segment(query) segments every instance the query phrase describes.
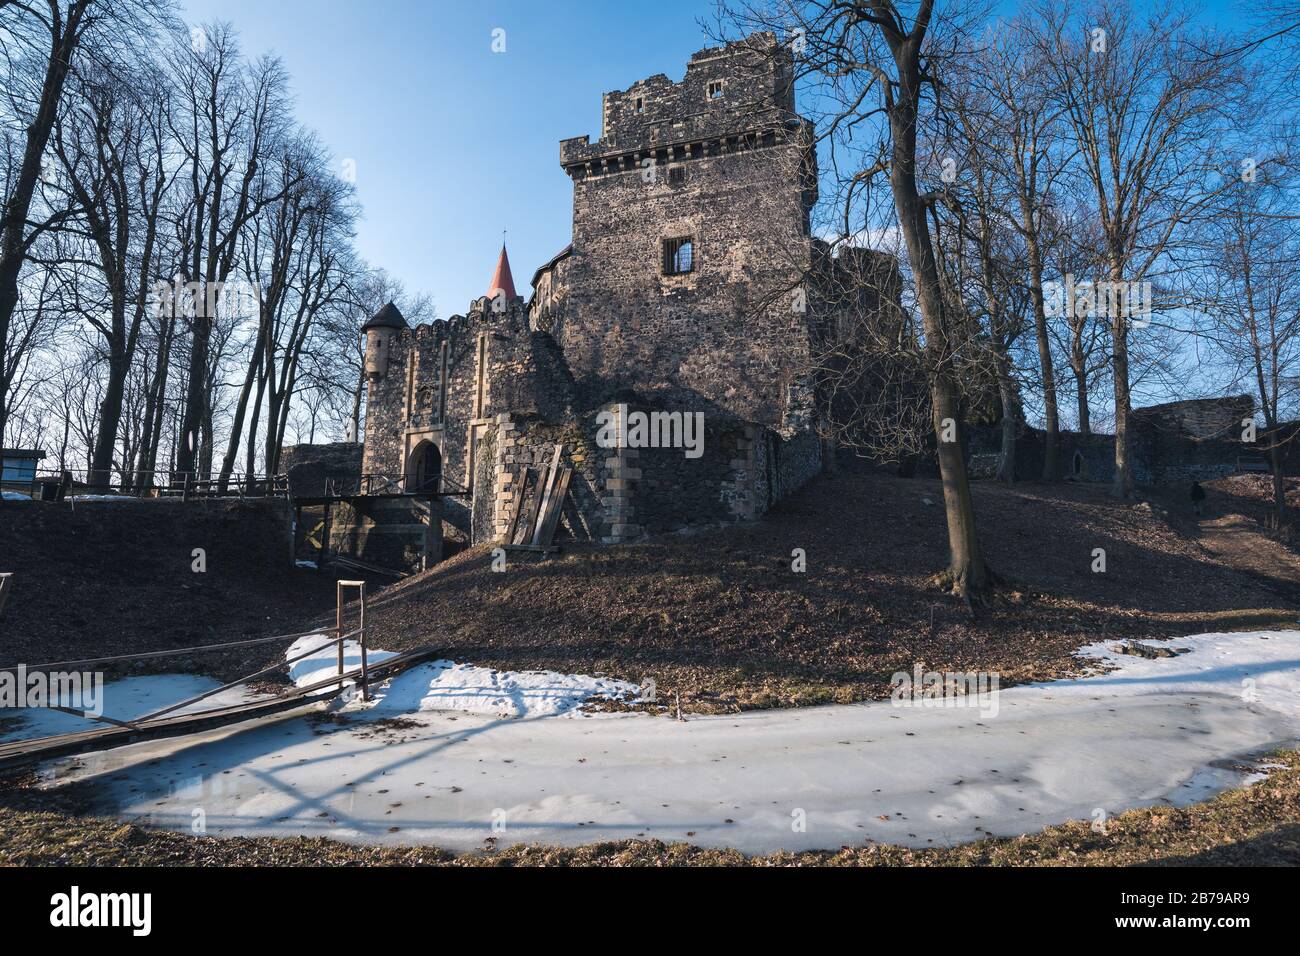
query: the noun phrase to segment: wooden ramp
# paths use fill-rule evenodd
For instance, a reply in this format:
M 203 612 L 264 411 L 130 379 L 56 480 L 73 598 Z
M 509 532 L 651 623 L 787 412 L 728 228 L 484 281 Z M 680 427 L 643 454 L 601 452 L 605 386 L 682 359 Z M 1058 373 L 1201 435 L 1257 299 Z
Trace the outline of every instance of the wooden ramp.
M 186 714 L 179 714 L 49 737 L 0 743 L 0 771 L 48 759 L 80 753 L 109 749 L 143 741 L 187 735 L 268 716 L 331 699 L 341 693 L 340 681 L 356 681 L 363 675 L 360 667 L 309 685 L 296 688 L 282 696 Z M 432 647 L 423 647 L 368 665 L 368 678 L 371 683 L 387 679 L 417 664 L 436 657 L 437 653 Z

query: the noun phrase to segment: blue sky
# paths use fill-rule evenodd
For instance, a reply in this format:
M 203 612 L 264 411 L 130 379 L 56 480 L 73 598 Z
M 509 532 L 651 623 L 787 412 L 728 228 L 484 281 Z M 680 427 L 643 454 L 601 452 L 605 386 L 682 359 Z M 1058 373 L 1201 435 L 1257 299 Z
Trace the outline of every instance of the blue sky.
M 599 132 L 601 94 L 659 72 L 680 80 L 691 52 L 709 45 L 697 22 L 714 8 L 709 0 L 681 0 L 613 5 L 565 0 L 518 2 L 456 2 L 425 0 L 182 0 L 187 20 L 194 24 L 220 18 L 236 25 L 248 55 L 272 51 L 282 58 L 293 80 L 299 120 L 319 133 L 339 161 L 355 159 L 357 193 L 365 211 L 357 242 L 364 257 L 400 278 L 410 290 L 431 292 L 441 318 L 464 311 L 472 298 L 485 294 L 505 228 L 517 287 L 526 296 L 531 272 L 570 242 L 571 185 L 558 164 L 560 139 Z M 506 53 L 492 53 L 492 30 L 505 29 Z
M 569 243 L 571 222 L 571 185 L 557 163 L 561 138 L 599 134 L 601 94 L 660 72 L 679 80 L 691 53 L 709 44 L 699 24 L 714 12 L 713 0 L 634 0 L 614 5 L 572 0 L 180 0 L 190 23 L 224 19 L 239 28 L 246 54 L 277 53 L 292 76 L 299 120 L 319 133 L 339 162 L 355 160 L 357 191 L 364 210 L 357 241 L 363 256 L 402 280 L 411 292 L 431 292 L 440 317 L 464 311 L 471 299 L 485 293 L 505 229 L 518 290 L 526 296 L 532 271 Z M 1233 0 L 1212 0 L 1201 7 L 1209 20 L 1230 23 Z M 492 52 L 493 30 L 505 30 L 506 52 Z

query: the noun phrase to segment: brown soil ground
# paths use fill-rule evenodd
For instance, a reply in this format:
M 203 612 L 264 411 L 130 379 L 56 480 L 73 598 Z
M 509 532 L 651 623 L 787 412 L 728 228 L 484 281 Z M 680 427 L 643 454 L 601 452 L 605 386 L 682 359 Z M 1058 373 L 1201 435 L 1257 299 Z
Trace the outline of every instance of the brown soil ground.
M 1089 821 L 1076 821 L 1017 838 L 985 840 L 949 848 L 914 849 L 877 844 L 822 851 L 747 857 L 737 851 L 706 849 L 682 843 L 630 840 L 572 848 L 484 844 L 482 851 L 457 855 L 431 847 L 382 847 L 350 845 L 321 838 L 200 838 L 75 814 L 76 797 L 60 791 L 0 790 L 0 865 L 207 866 L 273 865 L 622 866 L 943 866 L 1300 865 L 1300 752 L 1290 751 L 1269 758 L 1282 765 L 1261 782 L 1186 808 L 1158 807 L 1132 810 L 1109 819 L 1105 834 L 1094 832 Z
M 511 555 L 504 573 L 493 572 L 489 547 L 462 552 L 430 571 L 377 590 L 370 604 L 370 646 L 397 651 L 428 643 L 454 659 L 512 669 L 544 668 L 655 682 L 660 698 L 701 713 L 884 697 L 891 674 L 919 663 L 931 669 L 998 671 L 1004 685 L 1078 672 L 1072 653 L 1081 643 L 1114 637 L 1159 638 L 1205 630 L 1294 624 L 1300 604 L 1300 557 L 1250 523 L 1267 512 L 1265 478 L 1250 475 L 1214 484 L 1199 528 L 1181 488 L 1136 504 L 1115 502 L 1101 486 L 977 483 L 973 492 L 984 545 L 992 566 L 1009 584 L 972 619 L 964 606 L 931 583 L 947 547 L 939 483 L 849 472 L 815 481 L 760 522 L 665 536 L 622 548 L 569 545 L 557 558 Z M 33 505 L 0 511 L 0 562 L 19 571 L 18 585 L 0 624 L 0 663 L 46 661 L 192 646 L 332 625 L 333 583 L 327 576 L 290 567 L 280 544 L 247 540 L 274 531 L 259 504 L 144 502 L 133 505 Z M 235 678 L 282 658 L 283 645 L 271 644 L 227 653 L 136 664 L 132 671 L 191 671 Z M 191 572 L 191 548 L 207 550 L 207 572 Z M 1106 551 L 1106 572 L 1092 571 L 1096 548 Z M 795 548 L 806 553 L 806 572 L 792 570 Z
M 998 671 L 1004 685 L 1076 673 L 1073 651 L 1082 643 L 1109 638 L 1160 638 L 1206 630 L 1295 624 L 1300 603 L 1300 570 L 1274 568 L 1253 549 L 1266 549 L 1280 563 L 1290 552 L 1248 528 L 1230 549 L 1203 539 L 1188 505 L 1158 495 L 1145 503 L 1117 503 L 1098 485 L 976 484 L 976 513 L 991 567 L 1012 583 L 971 620 L 964 606 L 931 584 L 947 545 L 939 483 L 863 473 L 817 480 L 759 522 L 617 547 L 570 546 L 556 558 L 511 555 L 505 572 L 493 572 L 491 550 L 479 547 L 380 592 L 369 605 L 371 645 L 395 651 L 430 643 L 450 658 L 504 668 L 594 673 L 636 681 L 654 679 L 662 701 L 680 695 L 684 709 L 705 712 L 885 697 L 890 675 L 920 662 L 929 669 Z M 793 550 L 806 552 L 807 572 L 792 571 Z M 1106 550 L 1106 572 L 1092 571 L 1096 547 Z
M 0 619 L 0 665 L 31 664 L 191 647 L 290 632 L 334 602 L 334 581 L 290 564 L 288 544 L 268 502 L 150 500 L 119 502 L 7 502 L 0 506 L 0 571 L 15 572 L 14 591 Z M 104 668 L 109 677 L 125 672 L 152 671 L 205 673 L 232 679 L 249 673 L 283 655 L 283 644 L 193 657 L 168 658 L 145 665 Z M 206 571 L 193 571 L 193 549 L 205 550 Z

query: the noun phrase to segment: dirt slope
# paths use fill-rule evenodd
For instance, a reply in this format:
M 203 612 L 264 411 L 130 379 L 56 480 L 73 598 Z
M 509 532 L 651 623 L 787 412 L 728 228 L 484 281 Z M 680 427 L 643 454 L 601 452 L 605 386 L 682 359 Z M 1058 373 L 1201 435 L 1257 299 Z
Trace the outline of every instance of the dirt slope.
M 687 710 L 721 711 L 885 696 L 892 673 L 913 668 L 998 671 L 1004 684 L 1072 673 L 1072 650 L 1085 641 L 1119 636 L 1157 637 L 1230 627 L 1295 623 L 1300 602 L 1300 564 L 1293 553 L 1242 523 L 1219 529 L 1212 514 L 1199 526 L 1175 489 L 1149 504 L 1117 504 L 1097 485 L 976 485 L 977 516 L 991 564 L 1017 585 L 971 621 L 962 606 L 930 585 L 929 577 L 943 565 L 946 542 L 939 485 L 866 473 L 819 479 L 757 523 L 712 529 L 616 548 L 570 547 L 556 559 L 511 558 L 504 573 L 493 572 L 490 548 L 463 552 L 431 571 L 378 591 L 371 608 L 372 645 L 396 651 L 429 642 L 454 659 L 514 669 L 546 668 L 654 682 L 664 702 L 679 694 Z M 274 520 L 254 505 L 154 503 L 131 505 L 21 505 L 0 511 L 0 565 L 19 572 L 18 588 L 0 624 L 0 663 L 44 661 L 201 644 L 332 624 L 333 581 L 290 566 Z M 188 660 L 169 659 L 139 669 L 196 671 L 234 678 L 276 660 L 283 648 L 266 647 Z M 207 572 L 190 571 L 195 546 L 207 550 Z M 1106 573 L 1092 572 L 1096 548 L 1106 550 Z M 806 572 L 792 570 L 795 548 L 806 554 Z
M 0 665 L 47 662 L 217 643 L 287 631 L 334 602 L 334 583 L 290 564 L 284 519 L 266 502 L 153 500 L 136 502 L 6 502 L 0 509 L 0 570 L 16 573 L 13 595 L 0 618 Z M 170 658 L 151 669 L 235 676 L 252 671 L 266 658 L 264 648 L 190 660 Z M 203 550 L 207 570 L 194 571 L 194 548 Z
M 997 670 L 1004 684 L 1063 675 L 1076 669 L 1070 652 L 1082 642 L 1118 636 L 1161 637 L 1202 630 L 1295 623 L 1300 599 L 1300 572 L 1268 573 L 1256 564 L 1202 546 L 1195 521 L 1164 515 L 1165 502 L 1119 504 L 1096 485 L 976 485 L 976 510 L 989 559 L 996 571 L 1020 585 L 970 621 L 961 605 L 932 588 L 928 579 L 942 565 L 946 542 L 939 483 L 869 475 L 819 479 L 760 522 L 614 548 L 569 547 L 564 555 L 544 561 L 512 557 L 505 572 L 492 572 L 489 549 L 476 549 L 381 592 L 372 605 L 372 643 L 394 651 L 429 642 L 456 659 L 508 668 L 549 668 L 655 682 L 662 700 L 679 692 L 688 710 L 723 710 L 884 696 L 890 675 L 920 662 L 930 669 Z M 792 571 L 793 549 L 806 552 L 807 572 Z M 1106 552 L 1106 572 L 1092 571 L 1096 548 Z

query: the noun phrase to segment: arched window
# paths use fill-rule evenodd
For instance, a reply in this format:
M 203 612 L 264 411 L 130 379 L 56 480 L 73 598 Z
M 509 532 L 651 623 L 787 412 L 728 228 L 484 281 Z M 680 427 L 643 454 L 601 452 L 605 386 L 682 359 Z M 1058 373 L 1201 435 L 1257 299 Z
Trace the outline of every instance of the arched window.
M 412 451 L 407 464 L 405 487 L 406 493 L 426 493 L 438 491 L 441 475 L 441 453 L 437 446 L 429 440 L 422 440 Z

